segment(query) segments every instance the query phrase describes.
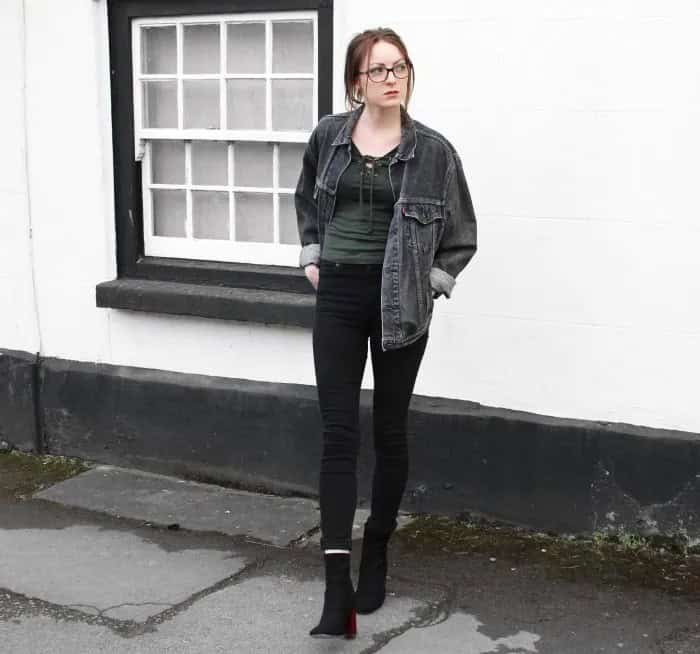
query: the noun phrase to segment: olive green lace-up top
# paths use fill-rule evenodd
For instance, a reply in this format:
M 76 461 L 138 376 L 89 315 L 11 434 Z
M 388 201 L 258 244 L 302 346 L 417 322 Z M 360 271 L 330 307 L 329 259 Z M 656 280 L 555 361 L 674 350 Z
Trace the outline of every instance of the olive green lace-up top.
M 389 225 L 393 216 L 394 198 L 389 177 L 388 165 L 398 146 L 381 157 L 374 157 L 361 154 L 351 140 L 351 162 L 338 180 L 334 214 L 327 227 L 323 248 L 322 258 L 332 261 L 350 263 L 383 263 Z

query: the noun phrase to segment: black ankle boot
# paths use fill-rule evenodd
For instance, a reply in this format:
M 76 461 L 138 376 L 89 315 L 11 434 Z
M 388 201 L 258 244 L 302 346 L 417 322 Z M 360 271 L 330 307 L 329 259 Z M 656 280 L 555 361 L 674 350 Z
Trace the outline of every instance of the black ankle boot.
M 321 637 L 342 636 L 353 639 L 356 635 L 356 623 L 354 599 L 354 593 L 350 573 L 350 555 L 342 553 L 324 554 L 326 582 L 323 611 L 319 624 L 310 631 L 310 636 Z
M 387 552 L 388 542 L 392 531 L 375 531 L 369 525 L 365 523 L 358 583 L 355 597 L 356 613 L 367 614 L 376 610 L 384 603 L 386 591 L 385 587 L 387 571 Z

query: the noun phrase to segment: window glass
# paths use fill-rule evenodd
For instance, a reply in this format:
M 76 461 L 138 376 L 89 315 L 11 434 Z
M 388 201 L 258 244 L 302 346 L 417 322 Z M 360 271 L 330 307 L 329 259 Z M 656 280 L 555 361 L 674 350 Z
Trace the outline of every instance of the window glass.
M 312 101 L 313 97 L 313 81 L 304 79 L 273 79 L 272 84 L 272 129 L 277 130 L 311 130 L 313 117 Z
M 185 146 L 183 141 L 154 140 L 151 145 L 152 182 L 158 184 L 184 184 L 185 180 Z
M 184 80 L 183 85 L 184 107 L 183 118 L 184 128 L 218 129 L 220 125 L 220 115 L 219 84 L 218 80 Z
M 294 22 L 273 22 L 273 38 L 272 69 L 273 73 L 313 73 L 313 24 L 309 21 L 300 22 L 295 20 Z
M 192 183 L 196 185 L 226 185 L 228 181 L 228 143 L 213 141 L 194 141 L 192 145 L 191 155 L 192 161 Z
M 305 148 L 305 144 L 291 143 L 280 143 L 279 148 L 279 186 L 283 188 L 296 188 L 302 164 L 303 155 Z
M 186 202 L 185 191 L 181 190 L 170 190 L 156 189 L 152 191 L 153 197 L 153 216 L 154 236 L 184 237 L 186 233 L 185 227 L 186 213 Z
M 242 74 L 265 73 L 265 23 L 232 23 L 227 26 L 227 72 Z
M 239 142 L 234 145 L 234 185 L 238 186 L 271 187 L 273 182 L 273 144 L 252 142 Z
M 235 194 L 236 212 L 236 239 L 240 241 L 253 241 L 267 243 L 272 242 L 274 234 L 273 225 L 272 196 L 267 194 L 241 192 Z
M 294 196 L 290 194 L 280 194 L 279 199 L 279 242 L 285 244 L 298 245 L 299 242 L 296 213 L 294 203 Z
M 218 73 L 220 69 L 220 28 L 218 24 L 212 25 L 184 25 L 183 30 L 183 73 L 188 74 L 195 74 Z
M 229 239 L 229 192 L 203 191 L 192 191 L 193 237 L 201 239 Z
M 142 72 L 146 74 L 175 74 L 177 70 L 177 53 L 176 26 L 164 26 L 162 27 L 147 27 L 142 30 Z
M 144 127 L 151 128 L 177 128 L 178 119 L 177 108 L 177 83 L 173 81 L 144 81 L 144 109 L 143 113 L 144 119 Z
M 229 129 L 266 129 L 266 87 L 265 80 L 251 79 L 234 79 L 227 82 L 228 103 L 228 110 L 227 125 Z

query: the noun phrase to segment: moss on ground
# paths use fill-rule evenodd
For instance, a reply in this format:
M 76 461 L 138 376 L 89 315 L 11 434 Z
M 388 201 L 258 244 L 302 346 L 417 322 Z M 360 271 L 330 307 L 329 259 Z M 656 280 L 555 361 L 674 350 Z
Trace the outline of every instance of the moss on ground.
M 0 453 L 0 501 L 21 501 L 28 498 L 31 494 L 58 482 L 76 475 L 89 469 L 89 465 L 80 460 L 61 456 L 45 455 L 35 455 L 15 450 L 8 453 Z
M 662 590 L 674 594 L 693 597 L 700 600 L 700 547 L 689 548 L 685 537 L 655 537 L 647 538 L 622 532 L 616 534 L 594 533 L 590 536 L 565 536 L 540 532 L 483 520 L 461 520 L 438 516 L 422 515 L 397 532 L 396 537 L 407 550 L 424 555 L 454 556 L 478 554 L 517 565 L 534 565 L 542 568 L 549 577 L 574 581 L 591 581 L 606 586 L 635 586 Z

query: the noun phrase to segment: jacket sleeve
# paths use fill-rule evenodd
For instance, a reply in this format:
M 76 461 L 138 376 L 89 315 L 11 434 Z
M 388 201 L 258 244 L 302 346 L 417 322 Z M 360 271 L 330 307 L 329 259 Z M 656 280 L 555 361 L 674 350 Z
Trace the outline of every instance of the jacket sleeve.
M 436 252 L 430 274 L 430 281 L 434 298 L 442 294 L 449 298 L 456 283 L 455 279 L 471 259 L 476 251 L 476 220 L 468 187 L 460 158 L 457 152 L 453 150 L 453 165 L 450 169 L 446 190 L 445 204 L 446 210 L 444 230 Z
M 296 188 L 294 199 L 297 218 L 297 223 L 300 242 L 302 246 L 299 259 L 299 265 L 303 267 L 311 263 L 319 264 L 320 258 L 320 246 L 319 242 L 317 208 L 315 193 L 315 188 L 318 160 L 318 134 L 319 128 L 318 123 L 310 137 L 304 152 L 302 162 L 302 167 Z

